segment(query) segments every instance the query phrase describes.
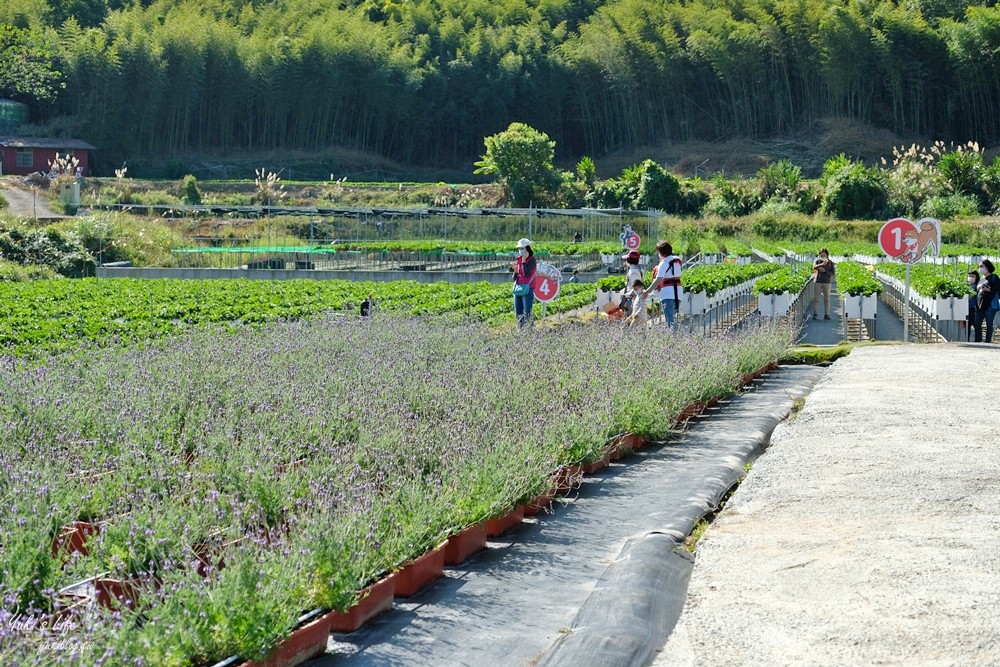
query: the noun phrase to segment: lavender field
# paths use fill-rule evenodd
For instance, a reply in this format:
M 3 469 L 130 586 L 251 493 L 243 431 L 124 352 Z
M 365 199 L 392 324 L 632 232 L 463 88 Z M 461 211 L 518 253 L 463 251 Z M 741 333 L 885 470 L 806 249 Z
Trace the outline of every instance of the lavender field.
M 596 326 L 570 326 L 518 335 L 477 325 L 389 315 L 372 322 L 330 318 L 255 327 L 205 328 L 129 350 L 84 348 L 39 363 L 3 358 L 0 380 L 0 665 L 207 665 L 230 655 L 258 659 L 292 629 L 305 610 L 349 608 L 361 588 L 467 526 L 502 514 L 546 488 L 559 465 L 599 460 L 609 437 L 627 432 L 663 440 L 683 407 L 737 390 L 742 376 L 773 361 L 793 340 L 792 330 L 761 322 L 735 333 L 711 337 L 661 330 L 638 331 Z M 73 597 L 67 586 L 99 576 L 135 582 L 129 602 L 110 610 Z M 96 522 L 101 530 L 86 541 L 86 555 L 53 548 L 53 539 L 72 521 Z

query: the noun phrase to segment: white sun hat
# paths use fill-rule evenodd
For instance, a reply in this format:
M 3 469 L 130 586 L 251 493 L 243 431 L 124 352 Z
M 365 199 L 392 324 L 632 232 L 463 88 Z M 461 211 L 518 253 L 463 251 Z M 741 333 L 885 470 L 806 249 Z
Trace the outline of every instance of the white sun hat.
M 519 249 L 525 248 L 532 245 L 530 240 L 526 238 L 521 238 L 518 242 L 516 247 Z

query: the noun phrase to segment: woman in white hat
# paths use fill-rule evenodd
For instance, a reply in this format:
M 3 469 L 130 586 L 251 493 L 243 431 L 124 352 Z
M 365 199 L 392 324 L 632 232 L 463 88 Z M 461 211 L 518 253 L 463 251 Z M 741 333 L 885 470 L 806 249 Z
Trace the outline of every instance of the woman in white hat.
M 522 237 L 517 244 L 518 258 L 510 265 L 513 272 L 513 292 L 516 318 L 520 327 L 532 321 L 533 294 L 532 284 L 537 268 L 537 261 L 533 254 L 530 240 Z

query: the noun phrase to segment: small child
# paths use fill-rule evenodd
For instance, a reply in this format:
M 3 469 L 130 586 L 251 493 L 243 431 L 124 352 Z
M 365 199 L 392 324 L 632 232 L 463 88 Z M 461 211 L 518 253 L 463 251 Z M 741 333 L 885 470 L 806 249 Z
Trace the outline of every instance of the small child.
M 632 306 L 632 311 L 626 321 L 630 325 L 636 322 L 644 325 L 648 320 L 647 304 L 649 297 L 645 290 L 643 280 L 637 279 L 633 281 L 632 288 L 624 295 L 631 300 Z

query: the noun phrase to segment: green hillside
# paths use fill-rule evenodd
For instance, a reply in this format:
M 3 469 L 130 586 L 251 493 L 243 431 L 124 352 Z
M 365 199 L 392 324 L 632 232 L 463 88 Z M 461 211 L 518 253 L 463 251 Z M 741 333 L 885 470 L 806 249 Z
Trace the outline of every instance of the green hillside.
M 171 155 L 186 151 L 279 149 L 315 151 L 334 146 L 373 153 L 411 164 L 461 166 L 482 151 L 482 139 L 518 119 L 550 134 L 563 156 L 598 155 L 662 142 L 757 137 L 795 131 L 823 117 L 842 116 L 907 135 L 991 144 L 1000 140 L 1000 8 L 936 0 L 831 2 L 826 0 L 402 0 L 156 0 L 0 0 L 0 21 L 19 29 L 0 32 L 0 95 L 31 102 L 34 121 L 98 144 L 107 163 L 140 155 Z M 17 59 L 36 66 L 32 52 L 50 56 L 57 84 L 50 99 L 37 99 L 45 87 L 17 86 Z

